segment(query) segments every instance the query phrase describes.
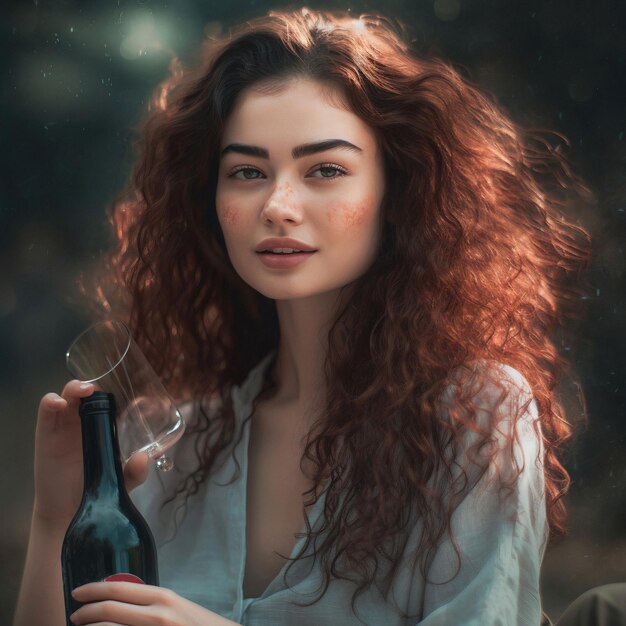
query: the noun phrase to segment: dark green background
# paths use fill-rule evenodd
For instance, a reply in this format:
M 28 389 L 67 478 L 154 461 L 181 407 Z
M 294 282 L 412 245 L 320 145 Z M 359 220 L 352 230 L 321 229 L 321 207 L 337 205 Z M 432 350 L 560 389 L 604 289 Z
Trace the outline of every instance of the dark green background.
M 37 404 L 46 391 L 60 391 L 67 377 L 64 367 L 64 349 L 85 323 L 75 283 L 79 273 L 95 264 L 108 243 L 103 210 L 125 181 L 131 160 L 132 127 L 139 121 L 152 89 L 166 76 L 172 53 L 191 63 L 205 34 L 225 32 L 235 23 L 275 8 L 299 5 L 236 0 L 232 2 L 50 1 L 38 0 L 8 5 L 0 22 L 2 77 L 2 184 L 0 188 L 0 304 L 1 494 L 4 510 L 0 518 L 0 624 L 11 621 L 26 545 L 32 498 L 32 443 Z M 379 11 L 404 23 L 419 52 L 448 58 L 468 77 L 493 94 L 519 124 L 556 130 L 571 140 L 570 159 L 597 195 L 597 207 L 574 216 L 594 234 L 596 255 L 589 277 L 594 290 L 581 305 L 582 320 L 576 325 L 577 342 L 568 349 L 584 389 L 589 415 L 589 429 L 578 434 L 566 463 L 575 481 L 569 500 L 571 507 L 571 532 L 567 538 L 549 549 L 544 566 L 543 591 L 546 608 L 554 615 L 587 587 L 626 579 L 626 490 L 624 360 L 624 263 L 626 191 L 626 15 L 623 2 L 398 0 L 387 2 L 309 2 L 308 7 L 350 9 L 356 14 Z M 572 418 L 580 412 L 570 385 L 565 391 Z

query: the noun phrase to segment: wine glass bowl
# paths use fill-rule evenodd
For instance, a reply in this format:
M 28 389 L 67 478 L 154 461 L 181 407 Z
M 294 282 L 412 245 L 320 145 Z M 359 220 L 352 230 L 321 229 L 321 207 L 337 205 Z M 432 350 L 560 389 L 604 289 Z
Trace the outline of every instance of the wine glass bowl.
M 67 368 L 74 377 L 84 382 L 93 383 L 97 388 L 114 394 L 118 408 L 117 417 L 118 435 L 122 459 L 125 463 L 134 453 L 143 452 L 156 460 L 158 469 L 166 471 L 173 467 L 171 460 L 163 454 L 183 435 L 185 425 L 183 417 L 157 375 L 134 340 L 127 325 L 118 320 L 104 320 L 94 324 L 79 335 L 69 347 L 66 354 Z
M 131 399 L 118 417 L 118 436 L 120 443 L 120 450 L 124 459 L 128 459 L 133 453 L 144 452 L 151 458 L 157 458 L 157 468 L 162 469 L 171 469 L 166 465 L 170 460 L 162 456 L 166 449 L 172 446 L 180 437 L 180 421 L 182 417 L 173 403 L 166 397 L 154 395 L 144 395 Z M 159 437 L 145 439 L 145 432 L 157 432 Z M 138 421 L 141 425 L 140 430 L 136 426 Z

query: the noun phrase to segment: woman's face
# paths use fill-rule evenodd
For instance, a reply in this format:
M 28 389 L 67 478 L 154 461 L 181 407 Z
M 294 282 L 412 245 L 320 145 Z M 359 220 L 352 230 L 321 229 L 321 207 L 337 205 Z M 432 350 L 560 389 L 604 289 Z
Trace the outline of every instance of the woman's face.
M 305 79 L 292 79 L 270 92 L 252 88 L 241 94 L 226 124 L 222 141 L 216 200 L 217 213 L 231 262 L 242 279 L 253 288 L 267 297 L 277 300 L 303 298 L 339 289 L 357 279 L 369 268 L 377 254 L 381 230 L 381 203 L 384 191 L 383 159 L 372 130 L 358 117 L 344 106 L 338 94 L 314 81 Z M 263 251 L 277 248 L 309 250 L 301 253 L 274 254 Z M 296 242 L 267 241 L 289 237 Z

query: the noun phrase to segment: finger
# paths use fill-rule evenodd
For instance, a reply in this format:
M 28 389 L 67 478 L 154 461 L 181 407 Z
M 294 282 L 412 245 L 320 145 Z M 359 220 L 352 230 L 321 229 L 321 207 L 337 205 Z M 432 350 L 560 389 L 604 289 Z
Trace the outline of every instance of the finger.
M 73 410 L 77 410 L 80 399 L 92 395 L 95 389 L 92 383 L 83 382 L 75 379 L 68 382 L 64 388 L 61 395 L 68 403 L 68 409 Z
M 80 381 L 80 380 L 75 379 L 69 381 L 65 386 L 62 392 L 61 396 L 69 400 L 71 398 L 79 398 L 91 395 L 95 389 L 93 383 Z
M 161 615 L 165 609 L 158 607 L 154 607 L 140 606 L 112 600 L 105 600 L 84 605 L 70 616 L 70 620 L 76 625 L 88 624 L 95 626 L 95 624 L 106 624 L 130 626 L 154 626 L 155 620 L 155 615 Z
M 132 582 L 124 582 L 117 581 L 113 582 L 105 582 L 89 583 L 76 588 L 72 591 L 72 595 L 78 602 L 85 603 L 107 600 L 112 600 L 125 603 L 140 605 L 148 605 L 156 602 L 166 595 L 167 590 L 156 586 L 140 584 Z
M 39 416 L 45 419 L 49 419 L 55 416 L 57 412 L 66 408 L 67 406 L 67 400 L 55 393 L 50 392 L 43 396 L 40 402 L 38 412 Z
M 148 475 L 148 470 L 149 458 L 146 452 L 134 453 L 127 462 L 124 468 L 124 473 L 127 490 L 131 490 L 144 483 Z

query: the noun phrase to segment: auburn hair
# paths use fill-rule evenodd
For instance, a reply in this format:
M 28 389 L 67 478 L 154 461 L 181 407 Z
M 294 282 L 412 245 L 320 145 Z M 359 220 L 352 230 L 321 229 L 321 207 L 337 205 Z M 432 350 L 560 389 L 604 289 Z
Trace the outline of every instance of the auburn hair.
M 275 12 L 244 24 L 227 37 L 208 39 L 198 63 L 188 70 L 173 61 L 171 76 L 158 87 L 138 138 L 138 159 L 128 185 L 109 211 L 117 242 L 103 267 L 95 296 L 106 311 L 127 320 L 140 346 L 175 397 L 209 399 L 217 411 L 201 410 L 197 469 L 178 487 L 188 498 L 209 475 L 219 452 L 232 444 L 237 433 L 230 392 L 264 356 L 277 348 L 279 333 L 275 304 L 242 281 L 230 263 L 216 214 L 215 199 L 221 133 L 237 98 L 247 88 L 303 76 L 329 86 L 375 133 L 385 158 L 386 182 L 382 244 L 372 267 L 353 284 L 328 334 L 325 409 L 307 437 L 304 455 L 315 467 L 309 505 L 326 489 L 323 529 L 306 535 L 325 534 L 318 551 L 327 586 L 332 575 L 359 582 L 354 598 L 375 580 L 381 555 L 393 562 L 412 513 L 419 516 L 424 530 L 416 557 L 425 576 L 428 557 L 450 529 L 451 502 L 432 487 L 434 476 L 452 476 L 463 432 L 480 432 L 484 444 L 494 433 L 479 422 L 469 389 L 470 363 L 500 363 L 516 369 L 528 382 L 536 403 L 542 441 L 547 513 L 552 536 L 565 532 L 566 510 L 562 499 L 570 479 L 559 457 L 572 427 L 559 400 L 556 385 L 572 368 L 560 352 L 558 336 L 577 315 L 591 248 L 589 234 L 566 213 L 592 197 L 561 152 L 566 138 L 517 126 L 500 106 L 446 61 L 422 57 L 405 43 L 399 28 L 383 17 L 307 11 Z M 457 409 L 444 421 L 436 404 L 451 384 L 457 389 Z M 447 488 L 459 494 L 469 481 L 451 481 Z

